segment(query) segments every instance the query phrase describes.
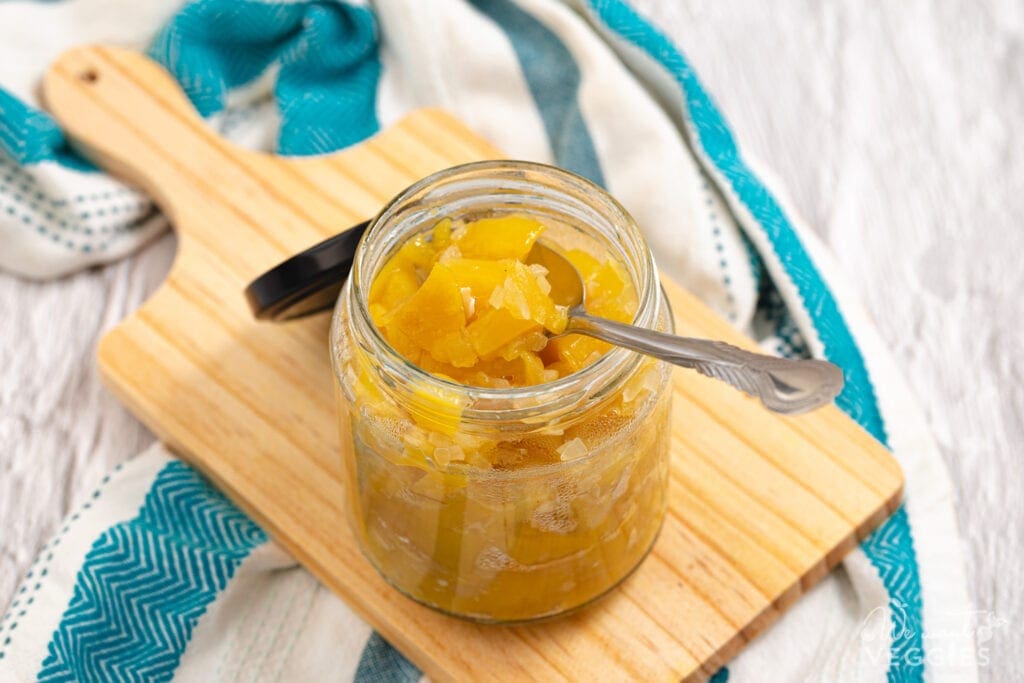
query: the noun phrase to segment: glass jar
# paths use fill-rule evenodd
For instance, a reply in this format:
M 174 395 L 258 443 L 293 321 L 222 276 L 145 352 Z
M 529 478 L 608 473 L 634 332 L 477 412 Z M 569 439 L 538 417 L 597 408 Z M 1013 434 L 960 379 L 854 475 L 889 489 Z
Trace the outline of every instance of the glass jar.
M 664 363 L 615 347 L 582 370 L 548 383 L 518 388 L 484 388 L 456 384 L 422 370 L 394 351 L 371 321 L 366 298 L 377 271 L 399 248 L 446 216 L 458 221 L 513 214 L 532 216 L 547 225 L 542 240 L 556 247 L 581 249 L 617 260 L 629 275 L 637 292 L 638 307 L 633 325 L 671 331 L 673 323 L 650 252 L 630 215 L 606 192 L 579 176 L 542 164 L 494 160 L 458 166 L 420 180 L 391 201 L 372 222 L 358 248 L 352 271 L 337 303 L 331 329 L 331 349 L 339 408 L 348 516 L 366 557 L 394 587 L 417 601 L 444 612 L 483 622 L 516 622 L 557 615 L 585 605 L 617 585 L 641 562 L 656 538 L 665 513 L 669 454 L 670 370 Z M 517 466 L 517 459 L 529 462 L 531 449 L 555 449 L 561 456 L 554 464 Z M 474 457 L 487 448 L 489 459 Z

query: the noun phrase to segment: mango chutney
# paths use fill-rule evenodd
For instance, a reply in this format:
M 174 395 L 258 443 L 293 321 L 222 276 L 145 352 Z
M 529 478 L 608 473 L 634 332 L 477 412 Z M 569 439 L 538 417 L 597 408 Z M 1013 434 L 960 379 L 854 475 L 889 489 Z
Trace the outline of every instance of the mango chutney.
M 517 622 L 556 615 L 580 607 L 613 588 L 639 564 L 655 540 L 666 510 L 670 394 L 665 364 L 581 335 L 563 334 L 567 319 L 559 287 L 528 255 L 538 240 L 565 253 L 583 276 L 590 313 L 657 329 L 671 329 L 671 320 L 647 246 L 626 211 L 601 189 L 565 171 L 526 162 L 480 162 L 442 171 L 409 188 L 384 209 L 367 230 L 332 321 L 332 348 L 341 424 L 348 518 L 368 559 L 391 584 L 412 598 L 441 611 L 484 622 Z

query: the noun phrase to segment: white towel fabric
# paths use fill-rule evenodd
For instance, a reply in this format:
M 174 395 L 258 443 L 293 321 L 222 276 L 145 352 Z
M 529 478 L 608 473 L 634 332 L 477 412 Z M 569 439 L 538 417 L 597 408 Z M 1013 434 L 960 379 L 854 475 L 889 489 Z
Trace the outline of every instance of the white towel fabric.
M 356 142 L 420 105 L 448 108 L 512 157 L 557 163 L 603 183 L 631 212 L 647 235 L 661 268 L 773 353 L 827 357 L 845 370 L 848 384 L 838 404 L 893 450 L 907 474 L 905 507 L 718 675 L 736 680 L 973 680 L 974 646 L 949 478 L 924 423 L 884 346 L 822 247 L 788 207 L 777 185 L 737 149 L 726 124 L 681 53 L 620 0 L 377 0 L 368 7 L 331 1 L 201 0 L 189 3 L 68 0 L 58 3 L 7 0 L 0 9 L 0 267 L 41 279 L 122 257 L 166 227 L 145 196 L 81 162 L 67 146 L 54 122 L 37 109 L 34 85 L 47 64 L 72 44 L 107 41 L 145 48 L 168 67 L 209 122 L 234 140 L 291 154 L 326 152 Z M 0 680 L 142 678 L 300 680 L 340 677 L 362 680 L 415 680 L 420 674 L 194 472 L 156 445 L 114 473 L 44 549 L 0 624 Z

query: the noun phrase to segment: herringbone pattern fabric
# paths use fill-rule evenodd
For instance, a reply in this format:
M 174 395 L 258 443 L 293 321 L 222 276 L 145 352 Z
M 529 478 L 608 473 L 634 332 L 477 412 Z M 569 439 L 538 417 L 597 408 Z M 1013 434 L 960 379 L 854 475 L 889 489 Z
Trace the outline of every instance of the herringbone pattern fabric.
M 266 540 L 265 533 L 189 467 L 175 460 L 159 473 L 136 518 L 112 527 L 95 542 L 77 576 L 73 597 L 52 639 L 38 679 L 48 681 L 138 681 L 169 680 L 200 616 L 251 550 Z

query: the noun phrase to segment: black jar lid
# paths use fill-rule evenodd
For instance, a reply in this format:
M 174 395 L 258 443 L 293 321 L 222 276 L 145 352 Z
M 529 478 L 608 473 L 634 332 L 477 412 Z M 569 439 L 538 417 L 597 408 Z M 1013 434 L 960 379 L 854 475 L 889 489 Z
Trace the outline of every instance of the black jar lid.
M 256 319 L 282 321 L 301 317 L 332 308 L 353 264 L 356 248 L 370 221 L 366 221 L 321 242 L 275 266 L 251 282 L 245 289 L 245 296 Z

